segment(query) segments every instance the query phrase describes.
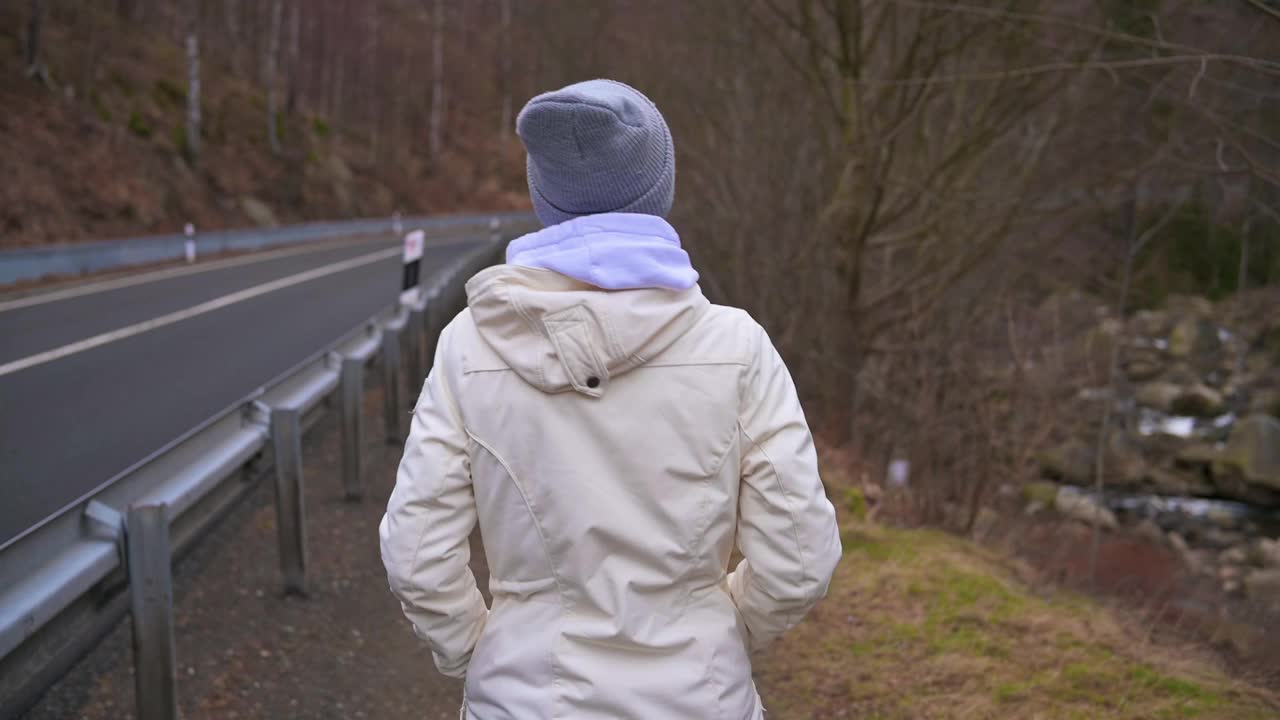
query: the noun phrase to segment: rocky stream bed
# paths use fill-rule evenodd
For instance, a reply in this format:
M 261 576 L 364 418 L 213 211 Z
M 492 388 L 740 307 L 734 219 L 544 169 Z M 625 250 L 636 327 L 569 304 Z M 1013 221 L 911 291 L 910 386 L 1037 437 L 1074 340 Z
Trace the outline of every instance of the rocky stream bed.
M 1212 578 L 1223 592 L 1280 613 L 1280 308 L 1270 302 L 1215 305 L 1201 298 L 1173 297 L 1162 310 L 1139 312 L 1127 319 L 1103 316 L 1085 341 L 1107 350 L 1116 345 L 1120 360 L 1116 381 L 1101 387 L 1079 387 L 1074 402 L 1082 417 L 1091 418 L 1039 457 L 1042 473 L 1049 481 L 1025 487 L 1029 511 L 1052 508 L 1062 515 L 1117 531 L 1137 533 L 1175 549 L 1191 572 Z

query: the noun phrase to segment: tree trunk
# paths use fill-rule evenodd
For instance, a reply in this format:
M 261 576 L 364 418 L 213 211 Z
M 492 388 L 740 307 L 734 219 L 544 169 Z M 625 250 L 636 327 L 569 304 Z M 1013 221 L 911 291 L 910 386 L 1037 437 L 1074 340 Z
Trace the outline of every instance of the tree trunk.
M 41 37 L 46 7 L 43 0 L 31 0 L 31 13 L 27 29 L 26 48 L 26 73 L 28 77 L 35 78 L 48 86 L 49 82 L 48 72 L 41 58 Z
M 369 78 L 366 89 L 368 93 L 367 109 L 369 113 L 370 135 L 370 161 L 376 163 L 380 155 L 381 137 L 382 104 L 378 95 L 381 79 L 379 72 L 380 17 L 376 4 L 371 4 L 369 8 L 370 15 L 368 44 L 366 49 Z
M 187 4 L 188 14 L 185 44 L 188 64 L 188 93 L 186 135 L 187 155 L 192 163 L 198 162 L 201 148 L 201 105 L 200 82 L 200 65 L 197 6 L 193 1 Z
M 499 127 L 499 138 L 506 138 L 512 131 L 512 115 L 513 109 L 512 86 L 512 58 L 513 50 L 511 46 L 511 0 L 501 0 L 501 40 L 499 47 L 501 74 L 501 111 Z
M 268 137 L 272 153 L 279 156 L 281 149 L 278 122 L 278 67 L 279 39 L 282 21 L 283 0 L 273 0 L 271 11 L 271 23 L 266 55 L 264 62 L 266 81 Z
M 445 100 L 443 81 L 443 45 L 444 7 L 443 0 L 434 0 L 433 29 L 433 39 L 432 43 L 433 59 L 432 99 L 429 124 L 429 152 L 433 165 L 438 159 L 441 148 L 441 125 Z
M 299 62 L 300 50 L 301 16 L 300 12 L 301 0 L 293 0 L 290 4 L 290 39 L 288 65 L 288 85 L 286 105 L 286 113 L 291 115 L 296 112 L 299 89 L 299 75 L 300 71 Z
M 224 15 L 229 47 L 228 52 L 234 74 L 238 76 L 242 75 L 241 49 L 240 14 L 240 7 L 239 0 L 224 0 Z

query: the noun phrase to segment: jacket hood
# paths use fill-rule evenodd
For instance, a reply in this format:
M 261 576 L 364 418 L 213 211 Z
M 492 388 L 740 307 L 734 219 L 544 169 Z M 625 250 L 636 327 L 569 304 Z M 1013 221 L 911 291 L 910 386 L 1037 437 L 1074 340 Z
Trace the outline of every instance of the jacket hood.
M 566 221 L 516 239 L 507 247 L 508 264 L 552 270 L 599 288 L 614 290 L 660 287 L 675 290 L 688 290 L 696 285 L 698 277 L 675 229 L 663 218 L 645 214 L 614 212 L 586 216 Z
M 572 390 L 597 398 L 603 395 L 611 379 L 641 365 L 665 350 L 692 327 L 709 304 L 696 285 L 682 290 L 648 287 L 610 291 L 548 269 L 502 264 L 479 273 L 466 284 L 469 308 L 479 333 L 494 352 L 524 380 L 548 394 Z

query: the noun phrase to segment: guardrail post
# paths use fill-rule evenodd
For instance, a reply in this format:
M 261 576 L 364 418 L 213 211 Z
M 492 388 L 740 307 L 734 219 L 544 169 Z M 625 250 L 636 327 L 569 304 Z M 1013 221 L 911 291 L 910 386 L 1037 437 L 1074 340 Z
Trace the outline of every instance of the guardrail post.
M 129 581 L 132 618 L 136 705 L 139 720 L 175 720 L 178 716 L 176 668 L 176 647 L 173 622 L 171 560 L 167 506 L 159 504 L 132 506 L 127 513 L 125 538 L 127 570 Z
M 425 311 L 421 308 L 410 308 L 405 329 L 408 351 L 407 361 L 408 375 L 408 392 L 411 398 L 415 392 L 420 389 L 425 376 L 423 353 L 423 337 Z
M 305 534 L 305 511 L 303 497 L 300 412 L 297 408 L 277 407 L 271 409 L 270 424 L 275 457 L 276 477 L 276 509 L 280 563 L 284 581 L 284 589 L 287 594 L 305 594 L 307 554 Z
M 386 437 L 387 442 L 396 446 L 404 441 L 401 432 L 401 384 L 399 380 L 400 356 L 400 329 L 385 326 L 382 337 L 382 355 L 384 398 L 384 413 Z
M 341 363 L 340 392 L 341 396 L 341 420 L 343 451 L 343 480 L 346 500 L 359 501 L 363 494 L 363 380 L 364 360 L 357 358 L 342 358 Z

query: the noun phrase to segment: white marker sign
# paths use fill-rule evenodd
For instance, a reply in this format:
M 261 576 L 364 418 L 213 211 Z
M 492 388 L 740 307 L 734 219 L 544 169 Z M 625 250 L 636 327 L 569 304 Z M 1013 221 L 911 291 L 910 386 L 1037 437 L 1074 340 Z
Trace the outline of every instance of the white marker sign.
M 425 233 L 421 230 L 414 230 L 404 236 L 403 245 L 403 267 L 401 301 L 405 303 L 416 304 L 420 302 L 421 294 L 419 283 L 421 259 L 423 255 L 425 242 Z

